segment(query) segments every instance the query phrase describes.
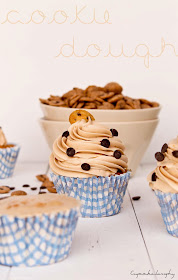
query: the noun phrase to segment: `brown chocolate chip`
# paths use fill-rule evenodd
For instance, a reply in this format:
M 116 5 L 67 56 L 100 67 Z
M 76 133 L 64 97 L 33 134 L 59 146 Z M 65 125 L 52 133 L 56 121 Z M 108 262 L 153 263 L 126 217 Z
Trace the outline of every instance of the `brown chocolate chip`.
M 101 145 L 104 147 L 109 148 L 110 144 L 110 141 L 108 139 L 104 139 L 101 141 Z
M 64 133 L 63 131 L 62 137 L 66 137 L 66 139 L 69 135 L 69 131 L 65 131 Z
M 9 187 L 11 191 L 15 189 L 15 187 Z
M 41 186 L 40 189 L 43 190 L 41 189 L 46 189 L 46 186 Z
M 73 157 L 75 154 L 75 150 L 72 148 L 68 148 L 66 152 L 66 153 L 68 156 L 69 157 Z
M 90 165 L 87 163 L 83 163 L 81 166 L 82 169 L 86 171 L 89 171 L 90 169 Z
M 132 200 L 136 201 L 140 199 L 142 197 L 138 196 L 134 196 L 136 197 L 132 197 Z
M 32 187 L 31 190 L 34 191 L 38 189 L 36 187 Z
M 120 151 L 119 150 L 115 150 L 113 154 L 113 155 L 116 159 L 120 159 L 122 155 Z
M 157 177 L 156 173 L 154 172 L 152 175 L 151 179 L 153 182 L 156 181 Z
M 168 146 L 166 143 L 162 146 L 161 153 L 163 153 L 167 152 Z
M 78 116 L 81 116 L 81 113 L 77 113 Z
M 21 187 L 27 188 L 31 186 L 29 184 L 25 184 Z
M 39 194 L 46 194 L 46 192 L 41 192 L 40 190 Z
M 160 162 L 164 160 L 164 154 L 160 152 L 157 152 L 155 155 L 156 160 Z
M 173 156 L 176 158 L 178 158 L 178 150 L 176 150 L 172 152 Z
M 110 130 L 112 134 L 112 136 L 118 136 L 118 131 L 115 129 L 110 129 Z
M 123 171 L 120 169 L 118 169 L 116 174 L 118 175 L 123 174 Z

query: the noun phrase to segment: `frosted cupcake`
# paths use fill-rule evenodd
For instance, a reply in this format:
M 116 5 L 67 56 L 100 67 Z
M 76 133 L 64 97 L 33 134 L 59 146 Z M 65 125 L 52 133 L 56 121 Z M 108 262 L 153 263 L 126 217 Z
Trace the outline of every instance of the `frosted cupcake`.
M 17 145 L 12 144 L 8 144 L 5 136 L 1 127 L 0 128 L 0 179 L 8 178 L 9 177 L 13 175 L 14 170 L 16 162 L 20 149 L 21 148 Z
M 70 251 L 72 242 L 72 237 L 77 223 L 80 204 L 78 201 L 73 198 L 62 195 L 61 196 L 54 194 L 45 194 L 41 195 L 14 196 L 0 201 L 0 264 L 10 266 L 32 266 L 52 264 L 60 261 L 67 257 Z
M 161 213 L 168 232 L 173 236 L 178 237 L 178 136 L 177 138 L 169 142 L 169 144 L 164 144 L 160 152 L 158 152 L 154 155 L 157 161 L 157 167 L 148 177 L 149 184 L 152 189 L 155 190 L 155 193 L 158 199 L 158 202 L 161 208 Z
M 73 122 L 69 129 L 62 134 L 54 143 L 53 147 L 53 151 L 50 157 L 51 177 L 58 193 L 63 193 L 81 200 L 82 204 L 81 213 L 83 217 L 98 217 L 114 215 L 120 212 L 121 207 L 126 190 L 130 174 L 127 170 L 128 166 L 127 164 L 128 160 L 124 152 L 125 148 L 118 136 L 117 130 L 108 128 L 96 122 L 93 117 L 87 111 L 79 110 L 72 113 L 70 117 L 70 122 Z

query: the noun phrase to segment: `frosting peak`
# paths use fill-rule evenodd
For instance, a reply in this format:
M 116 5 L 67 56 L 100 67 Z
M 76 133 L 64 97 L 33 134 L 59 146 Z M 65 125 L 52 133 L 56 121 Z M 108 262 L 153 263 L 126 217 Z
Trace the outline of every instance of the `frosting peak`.
M 53 172 L 60 175 L 72 177 L 79 177 L 84 178 L 96 176 L 108 176 L 116 174 L 119 168 L 121 173 L 127 171 L 127 164 L 128 160 L 124 153 L 125 148 L 121 141 L 120 141 L 118 137 L 113 137 L 110 129 L 94 121 L 89 118 L 88 123 L 84 120 L 79 121 L 73 124 L 69 127 L 68 131 L 64 132 L 63 135 L 56 139 L 53 145 L 53 152 L 50 157 L 50 166 Z M 120 151 L 116 153 L 117 155 L 117 159 L 114 154 L 115 150 Z
M 157 162 L 157 166 L 156 168 L 148 177 L 149 184 L 152 189 L 156 189 L 161 191 L 164 192 L 178 193 L 178 136 L 177 138 L 170 141 L 166 150 L 163 154 L 163 160 Z

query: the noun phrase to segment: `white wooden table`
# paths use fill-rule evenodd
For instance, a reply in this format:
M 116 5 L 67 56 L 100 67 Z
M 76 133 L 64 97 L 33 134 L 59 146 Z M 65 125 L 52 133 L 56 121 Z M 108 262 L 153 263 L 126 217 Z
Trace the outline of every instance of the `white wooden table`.
M 80 218 L 78 224 L 73 241 L 72 250 L 68 258 L 62 262 L 49 266 L 30 268 L 24 268 L 0 266 L 0 280 L 64 280 L 113 280 L 117 279 L 122 280 L 146 279 L 151 280 L 174 279 L 178 279 L 178 239 L 173 237 L 167 233 L 161 216 L 160 209 L 153 191 L 148 186 L 146 179 L 147 174 L 155 167 L 152 165 L 145 165 L 140 167 L 135 177 L 130 180 L 129 185 L 120 214 L 111 217 L 98 219 Z M 48 172 L 48 168 L 46 163 L 18 163 L 13 177 L 9 179 L 0 180 L 0 185 L 14 186 L 20 189 L 23 184 L 30 184 L 30 186 L 39 188 L 40 184 L 35 177 L 38 174 Z M 137 201 L 132 200 L 132 196 L 141 196 L 141 199 Z M 157 275 L 159 274 L 170 273 L 169 275 Z

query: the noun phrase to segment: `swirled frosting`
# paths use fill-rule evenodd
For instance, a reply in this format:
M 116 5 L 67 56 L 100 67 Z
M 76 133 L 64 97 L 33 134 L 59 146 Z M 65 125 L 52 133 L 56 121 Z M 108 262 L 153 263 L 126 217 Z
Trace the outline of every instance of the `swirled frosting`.
M 0 128 L 0 146 L 2 146 L 7 145 L 7 141 L 5 136 L 1 127 Z
M 178 152 L 178 136 L 177 138 L 170 141 L 168 145 L 167 151 L 164 154 L 164 160 L 161 161 L 157 163 L 157 167 L 156 168 L 153 172 L 149 174 L 147 179 L 148 179 L 150 187 L 155 190 L 159 190 L 166 193 L 169 192 L 174 193 L 178 193 L 178 156 L 177 158 Z
M 96 176 L 108 176 L 116 174 L 119 170 L 121 174 L 127 171 L 127 164 L 128 160 L 124 152 L 125 148 L 121 141 L 120 141 L 118 137 L 113 137 L 111 131 L 107 128 L 97 122 L 93 121 L 89 118 L 88 123 L 84 120 L 79 121 L 71 125 L 68 130 L 69 134 L 68 137 L 61 136 L 57 139 L 55 141 L 53 145 L 53 151 L 50 157 L 50 161 L 49 161 L 51 169 L 55 174 L 72 177 L 77 177 L 84 178 Z M 66 152 L 68 148 L 73 148 L 75 151 L 75 155 L 72 157 L 68 156 Z M 110 145 L 108 148 L 101 145 L 101 141 L 104 139 L 109 139 Z M 113 156 L 113 154 L 116 150 L 120 152 L 121 156 L 119 159 Z M 91 169 L 87 170 L 82 169 L 82 164 L 89 164 L 90 168 Z

